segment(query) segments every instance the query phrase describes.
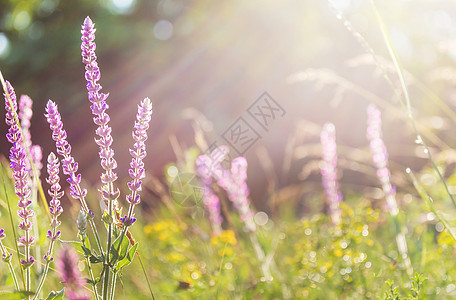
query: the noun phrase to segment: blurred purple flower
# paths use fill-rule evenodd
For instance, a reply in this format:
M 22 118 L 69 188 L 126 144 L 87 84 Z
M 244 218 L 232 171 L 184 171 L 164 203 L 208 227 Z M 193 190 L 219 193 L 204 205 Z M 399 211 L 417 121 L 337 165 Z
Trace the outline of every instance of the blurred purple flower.
M 340 210 L 339 205 L 343 198 L 339 188 L 339 184 L 337 176 L 337 149 L 335 137 L 335 128 L 332 123 L 325 124 L 321 133 L 322 159 L 320 169 L 322 177 L 322 182 L 325 192 L 327 201 L 328 211 L 332 219 L 333 223 L 337 224 L 340 220 Z
M 81 299 L 80 300 L 90 299 L 89 295 L 83 292 L 84 287 L 86 280 L 82 277 L 81 273 L 78 268 L 78 258 L 77 254 L 74 249 L 68 246 L 63 246 L 60 250 L 57 257 L 56 262 L 56 267 L 60 277 L 64 284 L 66 288 L 65 295 L 71 300 Z
M 249 190 L 246 182 L 247 174 L 247 162 L 244 157 L 240 157 L 233 159 L 230 170 L 225 169 L 221 164 L 228 152 L 228 148 L 225 146 L 221 146 L 212 151 L 210 155 L 202 155 L 197 158 L 198 173 L 206 177 L 213 176 L 219 186 L 226 190 L 228 197 L 238 211 L 241 219 L 244 223 L 247 231 L 256 231 L 256 226 L 253 220 L 254 214 L 250 207 Z
M 223 221 L 220 211 L 220 202 L 218 197 L 212 189 L 211 187 L 212 181 L 211 173 L 207 172 L 206 165 L 203 158 L 208 156 L 199 156 L 196 161 L 196 171 L 198 175 L 202 181 L 202 195 L 201 195 L 204 206 L 206 210 L 209 215 L 209 220 L 211 224 L 214 234 L 218 235 L 221 231 L 221 224 Z
M 21 95 L 19 102 L 19 110 L 18 115 L 21 125 L 23 142 L 25 149 L 29 149 L 32 162 L 39 178 L 42 167 L 42 154 L 41 147 L 37 145 L 32 145 L 30 130 L 31 124 L 31 119 L 33 115 L 33 109 L 32 111 L 33 101 L 29 96 L 25 95 Z M 28 157 L 26 155 L 26 168 L 29 175 L 32 180 L 34 178 L 33 169 Z M 32 187 L 32 181 L 30 181 L 30 187 Z
M 30 149 L 30 153 L 32 161 L 33 165 L 34 164 L 37 174 L 38 177 L 40 177 L 42 166 L 43 168 L 42 159 L 42 150 L 40 146 L 38 145 L 32 145 Z M 33 171 L 31 170 L 30 170 L 31 172 Z M 33 176 L 33 174 L 30 175 Z
M 391 174 L 388 168 L 388 155 L 386 147 L 383 141 L 381 114 L 380 110 L 375 105 L 371 104 L 367 109 L 368 117 L 367 137 L 370 143 L 370 148 L 373 158 L 374 165 L 377 169 L 377 175 L 382 185 L 382 188 L 386 197 L 387 203 L 387 210 L 393 215 L 398 215 L 398 208 L 395 196 L 395 188 L 391 184 L 390 180 Z
M 30 148 L 32 144 L 30 130 L 31 123 L 31 119 L 33 115 L 32 107 L 33 103 L 32 99 L 29 96 L 25 95 L 21 95 L 20 99 L 19 100 L 19 110 L 18 115 L 20 122 L 22 130 L 23 138 L 23 140 L 25 147 Z
M 34 244 L 35 240 L 31 234 L 32 222 L 29 220 L 34 216 L 34 212 L 29 207 L 31 203 L 30 196 L 32 195 L 27 181 L 28 175 L 26 168 L 26 156 L 22 138 L 21 131 L 16 121 L 17 101 L 15 92 L 10 83 L 6 81 L 5 105 L 6 113 L 6 123 L 9 127 L 7 135 L 6 134 L 8 141 L 13 145 L 10 149 L 10 166 L 13 170 L 13 176 L 15 183 L 15 194 L 19 197 L 17 214 L 21 220 L 21 221 L 18 227 L 24 231 L 24 236 L 19 237 L 18 246 L 24 246 L 25 258 L 20 262 L 26 267 L 27 267 L 33 264 L 34 260 L 32 256 L 30 256 L 30 246 Z M 8 94 L 11 102 L 8 100 Z

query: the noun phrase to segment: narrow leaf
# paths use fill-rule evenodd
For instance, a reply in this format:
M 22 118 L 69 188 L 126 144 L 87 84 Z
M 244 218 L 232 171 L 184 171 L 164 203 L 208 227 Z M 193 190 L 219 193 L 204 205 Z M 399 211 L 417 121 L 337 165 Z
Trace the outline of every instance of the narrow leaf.
M 138 243 L 135 244 L 135 245 L 131 247 L 126 256 L 121 260 L 120 260 L 115 269 L 116 272 L 120 270 L 122 268 L 129 265 L 132 261 L 137 248 L 138 248 Z
M 52 290 L 46 299 L 47 300 L 56 300 L 63 299 L 64 295 L 64 289 L 61 290 L 57 292 L 53 291 Z

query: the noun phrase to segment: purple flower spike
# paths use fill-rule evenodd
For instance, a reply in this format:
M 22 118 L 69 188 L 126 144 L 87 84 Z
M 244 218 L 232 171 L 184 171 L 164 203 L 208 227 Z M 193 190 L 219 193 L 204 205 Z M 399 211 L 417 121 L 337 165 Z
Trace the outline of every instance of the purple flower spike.
M 85 65 L 85 77 L 87 81 L 88 99 L 92 104 L 91 109 L 94 116 L 93 121 L 98 127 L 95 133 L 99 136 L 95 140 L 99 148 L 99 156 L 101 160 L 101 165 L 105 172 L 101 176 L 101 180 L 104 185 L 102 189 L 102 196 L 106 202 L 116 199 L 117 190 L 114 191 L 112 184 L 117 178 L 117 174 L 113 170 L 117 168 L 117 163 L 114 157 L 114 150 L 111 148 L 113 140 L 111 133 L 111 128 L 109 125 L 110 118 L 106 111 L 109 107 L 106 101 L 109 94 L 99 93 L 102 87 L 98 82 L 101 76 L 99 67 L 96 60 L 97 58 L 95 52 L 96 46 L 95 41 L 95 31 L 94 24 L 90 18 L 86 17 L 82 26 L 81 34 L 82 34 L 81 40 L 82 60 Z
M 89 211 L 85 201 L 85 197 L 87 193 L 87 190 L 80 187 L 81 175 L 76 173 L 78 170 L 78 164 L 71 155 L 71 147 L 67 141 L 67 134 L 63 127 L 63 123 L 59 112 L 57 106 L 53 101 L 49 100 L 46 106 L 46 117 L 52 131 L 52 137 L 56 144 L 57 152 L 62 158 L 62 165 L 63 173 L 68 176 L 67 180 L 70 185 L 70 194 L 74 199 L 79 199 L 84 210 Z
M 337 175 L 337 158 L 335 134 L 335 128 L 333 124 L 329 123 L 324 125 L 321 135 L 322 154 L 321 171 L 323 188 L 324 187 L 327 200 L 328 211 L 332 219 L 333 223 L 337 224 L 340 220 L 340 210 L 339 205 L 343 198 L 341 193 L 340 193 Z
M 239 212 L 241 218 L 245 223 L 248 229 L 253 231 L 256 227 L 253 220 L 254 214 L 250 207 L 249 190 L 246 182 L 247 176 L 247 160 L 243 157 L 238 157 L 233 160 L 231 166 L 231 177 L 234 184 L 231 184 L 229 190 L 231 195 L 230 198 L 232 200 L 235 207 Z
M 25 147 L 30 148 L 32 144 L 31 137 L 30 133 L 31 119 L 33 115 L 32 107 L 33 103 L 32 99 L 29 96 L 25 95 L 21 95 L 19 102 L 19 109 L 18 116 L 20 120 L 21 124 L 22 132 L 23 136 L 23 140 Z
M 27 183 L 28 173 L 26 167 L 26 156 L 22 138 L 21 131 L 16 121 L 17 100 L 15 92 L 10 83 L 6 80 L 6 90 L 4 95 L 5 99 L 6 119 L 6 123 L 9 127 L 7 138 L 12 145 L 10 149 L 10 166 L 13 170 L 13 176 L 15 183 L 15 194 L 19 197 L 17 214 L 21 220 L 18 227 L 24 231 L 24 236 L 19 237 L 18 245 L 25 247 L 25 259 L 29 266 L 34 262 L 30 262 L 30 246 L 34 244 L 35 241 L 31 234 L 32 223 L 29 219 L 35 214 L 29 207 L 31 203 L 30 198 L 31 192 Z M 11 100 L 11 105 L 8 98 Z
M 2 239 L 6 237 L 6 233 L 5 235 L 4 230 L 2 227 L 0 230 L 0 239 Z
M 78 299 L 81 300 L 90 299 L 89 295 L 83 292 L 86 281 L 83 277 L 77 266 L 78 262 L 78 258 L 77 254 L 74 249 L 68 246 L 64 246 L 59 252 L 56 261 L 56 266 L 58 273 L 66 288 L 65 294 L 67 295 L 68 299 L 74 300 Z
M 213 232 L 216 235 L 220 234 L 222 230 L 221 225 L 223 221 L 220 211 L 220 202 L 218 197 L 215 193 L 211 187 L 212 181 L 211 174 L 206 166 L 205 159 L 208 156 L 199 156 L 196 161 L 196 169 L 197 173 L 201 179 L 203 184 L 202 189 L 202 199 L 204 206 L 206 210 L 209 215 L 209 220 L 211 224 Z
M 202 155 L 197 158 L 197 172 L 206 179 L 208 175 L 214 177 L 218 185 L 227 191 L 228 197 L 238 211 L 243 222 L 244 222 L 246 231 L 256 231 L 256 226 L 253 219 L 254 214 L 250 206 L 249 191 L 246 181 L 247 175 L 247 160 L 243 157 L 236 158 L 232 161 L 231 170 L 228 170 L 223 167 L 221 163 L 228 153 L 228 148 L 225 146 L 221 146 L 212 151 L 210 155 Z
M 35 167 L 38 177 L 40 177 L 41 170 L 43 166 L 42 161 L 42 150 L 40 146 L 36 145 L 32 145 L 30 149 L 30 153 L 32 161 Z
M 368 120 L 367 137 L 370 143 L 370 148 L 373 158 L 374 164 L 377 169 L 377 175 L 381 183 L 387 202 L 387 210 L 394 216 L 398 214 L 398 208 L 395 196 L 395 188 L 391 184 L 390 180 L 391 174 L 388 168 L 388 155 L 386 147 L 383 141 L 381 114 L 380 110 L 374 105 L 369 105 L 367 110 L 368 116 Z
M 23 140 L 24 146 L 29 149 L 33 165 L 34 165 L 37 172 L 38 177 L 40 176 L 40 172 L 42 168 L 42 164 L 41 162 L 42 156 L 41 147 L 37 145 L 32 145 L 30 130 L 31 123 L 31 119 L 33 115 L 33 109 L 32 111 L 33 101 L 29 96 L 25 95 L 21 95 L 19 102 L 19 110 L 18 115 L 20 122 L 22 130 Z M 33 178 L 34 176 L 31 165 L 29 161 L 28 157 L 26 157 L 26 167 L 30 177 Z
M 47 253 L 44 257 L 44 259 L 49 260 L 53 260 L 52 254 L 53 246 L 54 241 L 60 238 L 61 232 L 56 229 L 62 223 L 57 219 L 63 211 L 63 209 L 60 205 L 60 198 L 64 196 L 64 191 L 60 191 L 61 187 L 59 183 L 60 180 L 59 175 L 59 161 L 55 154 L 51 152 L 48 157 L 47 171 L 49 176 L 46 180 L 50 185 L 48 192 L 51 198 L 49 210 L 51 215 L 51 220 L 50 224 L 51 230 L 49 230 L 46 236 L 52 241 L 49 247 L 49 251 Z
M 31 266 L 35 261 L 34 257 L 32 256 L 30 256 L 28 260 L 22 259 L 20 260 L 21 264 L 24 267 L 22 268 L 27 268 Z
M 149 127 L 149 123 L 151 119 L 152 111 L 152 103 L 149 98 L 145 98 L 138 106 L 138 110 L 134 127 L 133 138 L 135 142 L 132 149 L 128 149 L 133 159 L 130 164 L 129 174 L 132 179 L 127 185 L 131 191 L 131 195 L 127 195 L 126 199 L 130 204 L 126 221 L 133 217 L 133 212 L 134 206 L 140 203 L 140 197 L 138 193 L 141 191 L 142 180 L 145 176 L 145 172 L 143 160 L 146 155 L 146 151 L 145 142 L 148 138 L 147 134 L 147 130 Z
M 136 220 L 137 219 L 133 217 L 129 218 L 125 214 L 125 216 L 120 218 L 120 219 L 125 226 L 129 226 L 133 225 Z

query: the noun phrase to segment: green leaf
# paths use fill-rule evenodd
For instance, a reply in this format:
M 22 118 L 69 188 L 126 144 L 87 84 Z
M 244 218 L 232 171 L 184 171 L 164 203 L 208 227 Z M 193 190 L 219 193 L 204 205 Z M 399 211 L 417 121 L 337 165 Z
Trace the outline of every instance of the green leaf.
M 58 240 L 62 243 L 65 244 L 69 244 L 73 246 L 73 247 L 79 254 L 84 255 L 84 252 L 82 250 L 83 243 L 79 241 L 68 241 Z
M 102 220 L 107 224 L 111 224 L 113 223 L 113 219 L 112 215 L 108 215 L 110 214 L 105 210 L 103 216 L 102 215 Z
M 99 283 L 101 279 L 101 277 L 97 277 L 97 278 L 94 279 L 96 280 L 87 279 L 87 283 L 92 284 L 90 285 L 95 285 Z
M 64 295 L 64 289 L 61 290 L 57 292 L 53 291 L 52 290 L 46 299 L 47 300 L 54 300 L 63 299 Z
M 135 245 L 130 248 L 126 256 L 122 259 L 119 262 L 115 268 L 115 272 L 119 271 L 122 268 L 129 265 L 132 261 L 134 257 L 136 250 L 138 247 L 138 243 L 135 244 Z
M 111 252 L 109 260 L 110 260 L 111 264 L 115 264 L 116 262 L 117 261 L 123 259 L 127 253 L 128 249 L 129 242 L 127 237 L 126 236 L 121 234 L 114 242 L 111 247 Z
M 91 256 L 92 255 L 91 250 L 83 245 L 81 245 L 82 251 L 83 249 L 84 257 L 86 257 L 86 258 Z
M 103 257 L 101 256 L 97 256 L 99 257 L 92 255 L 89 258 L 89 259 L 92 264 L 96 264 L 102 262 L 103 262 Z
M 25 298 L 28 296 L 33 296 L 34 294 L 33 292 L 17 291 L 3 291 L 1 292 L 0 293 L 0 298 L 3 300 L 20 300 Z
M 85 247 L 90 249 L 91 248 L 89 239 L 86 237 L 85 237 L 83 241 L 84 248 Z

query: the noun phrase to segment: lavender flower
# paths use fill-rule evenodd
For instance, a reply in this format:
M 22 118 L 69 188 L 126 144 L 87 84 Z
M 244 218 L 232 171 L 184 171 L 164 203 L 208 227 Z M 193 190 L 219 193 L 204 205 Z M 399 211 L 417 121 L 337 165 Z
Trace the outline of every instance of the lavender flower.
M 31 119 L 33 115 L 33 109 L 32 111 L 33 101 L 29 96 L 25 95 L 21 95 L 19 102 L 19 109 L 18 116 L 20 121 L 22 132 L 22 136 L 23 142 L 25 149 L 29 149 L 31 157 L 32 162 L 39 178 L 42 167 L 42 163 L 41 162 L 42 158 L 42 154 L 41 147 L 37 145 L 32 145 L 30 130 L 31 124 Z M 34 178 L 32 167 L 32 165 L 26 156 L 26 168 L 29 174 L 30 178 Z
M 41 170 L 43 166 L 42 161 L 42 150 L 40 146 L 38 145 L 32 145 L 30 149 L 30 153 L 33 165 L 34 165 L 37 173 L 37 176 L 40 177 Z
M 95 31 L 94 24 L 90 18 L 86 17 L 82 26 L 81 48 L 82 52 L 82 60 L 85 65 L 85 77 L 87 81 L 88 99 L 92 104 L 91 109 L 94 116 L 93 120 L 98 127 L 95 133 L 100 137 L 95 140 L 99 148 L 99 156 L 101 160 L 101 166 L 105 171 L 101 176 L 101 180 L 104 185 L 102 189 L 102 195 L 106 202 L 112 200 L 116 199 L 119 193 L 113 190 L 112 183 L 117 179 L 117 175 L 113 170 L 117 168 L 117 163 L 114 157 L 114 152 L 111 147 L 113 140 L 111 133 L 111 127 L 108 125 L 110 118 L 106 111 L 109 107 L 106 101 L 109 94 L 99 93 L 102 87 L 98 82 L 101 76 L 99 68 L 96 60 L 97 58 L 95 53 L 96 45 L 94 41 L 95 37 Z
M 245 222 L 247 230 L 252 231 L 256 231 L 256 226 L 253 220 L 254 214 L 250 207 L 249 194 L 249 190 L 246 182 L 247 174 L 247 160 L 243 157 L 238 157 L 233 160 L 231 166 L 231 177 L 234 184 L 231 184 L 228 190 L 228 194 L 230 199 L 233 203 L 236 209 L 239 211 L 241 219 Z
M 145 172 L 143 160 L 146 155 L 145 141 L 148 139 L 147 130 L 149 127 L 149 123 L 151 119 L 152 111 L 152 104 L 149 98 L 145 98 L 138 106 L 138 110 L 134 127 L 135 129 L 132 135 L 135 142 L 132 149 L 129 150 L 132 157 L 132 160 L 130 164 L 129 174 L 132 179 L 131 181 L 127 183 L 130 190 L 131 190 L 131 194 L 127 195 L 126 200 L 130 203 L 128 213 L 126 216 L 121 219 L 125 226 L 131 226 L 136 220 L 133 216 L 133 212 L 134 206 L 140 203 L 140 197 L 139 193 L 141 190 L 142 180 L 145 176 Z
M 210 173 L 206 172 L 206 168 L 203 159 L 197 159 L 196 164 L 196 170 L 203 183 L 202 190 L 202 200 L 205 208 L 209 215 L 209 220 L 211 224 L 214 234 L 219 235 L 221 232 L 221 224 L 223 220 L 220 213 L 220 203 L 219 199 L 212 189 L 211 186 L 212 182 L 212 178 Z
M 382 129 L 381 112 L 375 105 L 371 104 L 367 109 L 368 117 L 367 137 L 370 143 L 370 148 L 373 158 L 374 164 L 377 169 L 377 175 L 382 185 L 382 188 L 386 197 L 387 202 L 386 207 L 390 214 L 396 219 L 399 211 L 395 196 L 395 190 L 390 181 L 391 174 L 388 168 L 388 155 L 386 147 L 383 141 Z M 405 229 L 403 225 L 398 231 L 396 237 L 396 241 L 399 252 L 404 260 L 408 274 L 412 274 L 413 271 L 410 259 L 408 255 L 408 249 L 405 234 Z
M 25 95 L 21 95 L 20 99 L 19 100 L 19 109 L 18 116 L 20 120 L 21 124 L 22 132 L 23 136 L 23 140 L 25 147 L 30 148 L 32 144 L 31 139 L 30 129 L 31 123 L 31 119 L 33 115 L 32 107 L 33 103 L 32 99 L 29 96 Z
M 51 230 L 48 231 L 47 236 L 51 241 L 50 249 L 44 258 L 47 259 L 53 260 L 52 255 L 52 248 L 53 242 L 59 238 L 61 233 L 57 228 L 62 222 L 57 219 L 63 211 L 63 209 L 60 205 L 60 198 L 63 197 L 64 192 L 60 191 L 61 187 L 59 183 L 60 180 L 59 175 L 59 161 L 55 154 L 51 152 L 48 157 L 48 162 L 47 169 L 49 177 L 48 177 L 47 181 L 50 185 L 48 192 L 51 198 L 49 210 L 51 215 Z
M 82 276 L 77 266 L 78 262 L 78 257 L 76 253 L 72 247 L 65 246 L 60 249 L 56 262 L 56 267 L 59 273 L 59 275 L 64 284 L 66 288 L 66 292 L 65 293 L 70 300 L 81 300 L 90 299 L 90 295 L 83 293 L 83 289 L 86 281 Z
M 337 157 L 335 135 L 335 128 L 332 123 L 325 124 L 321 133 L 322 155 L 321 171 L 323 188 L 324 187 L 327 200 L 328 210 L 334 224 L 338 224 L 340 221 L 340 210 L 339 205 L 342 200 L 342 195 L 339 190 L 339 185 L 337 177 Z
M 395 196 L 395 188 L 391 185 L 390 180 L 391 174 L 388 168 L 388 155 L 387 150 L 382 138 L 382 132 L 381 128 L 382 124 L 380 110 L 374 105 L 370 105 L 367 110 L 368 116 L 368 120 L 367 137 L 370 143 L 370 148 L 373 158 L 374 164 L 377 169 L 377 175 L 380 181 L 387 200 L 387 210 L 394 216 L 398 214 L 398 208 Z
M 246 183 L 247 173 L 247 160 L 243 157 L 239 157 L 232 160 L 231 170 L 228 170 L 223 167 L 221 163 L 228 153 L 228 148 L 224 146 L 221 146 L 212 151 L 209 156 L 205 155 L 199 156 L 197 159 L 197 165 L 199 169 L 199 173 L 206 177 L 211 176 L 215 178 L 219 186 L 226 190 L 228 197 L 238 211 L 247 231 L 253 232 L 257 229 L 253 219 L 254 214 L 250 207 L 249 190 Z
M 19 237 L 18 246 L 24 246 L 25 259 L 21 260 L 22 265 L 27 268 L 28 278 L 30 277 L 28 267 L 32 265 L 35 259 L 30 254 L 30 246 L 35 243 L 35 238 L 31 235 L 32 223 L 30 219 L 34 216 L 34 212 L 29 207 L 31 203 L 30 196 L 31 196 L 31 192 L 27 184 L 27 180 L 28 174 L 26 168 L 26 157 L 21 134 L 21 130 L 16 121 L 17 99 L 13 88 L 10 83 L 6 81 L 5 105 L 6 113 L 6 123 L 9 127 L 7 138 L 12 145 L 10 152 L 10 166 L 13 170 L 13 177 L 15 181 L 15 192 L 19 199 L 18 205 L 19 209 L 17 213 L 21 221 L 18 227 L 24 231 L 24 236 Z M 26 290 L 30 290 L 30 282 L 28 279 L 27 282 Z M 8 97 L 11 101 L 11 105 L 8 99 Z
M 84 210 L 89 211 L 85 201 L 85 197 L 87 193 L 87 190 L 80 187 L 81 175 L 76 173 L 78 170 L 78 164 L 71 155 L 71 147 L 67 141 L 67 134 L 63 127 L 63 123 L 59 112 L 57 106 L 53 101 L 49 100 L 46 106 L 46 117 L 52 131 L 52 137 L 56 144 L 57 152 L 62 158 L 62 163 L 63 173 L 68 176 L 67 182 L 70 184 L 70 194 L 74 199 L 79 199 Z

